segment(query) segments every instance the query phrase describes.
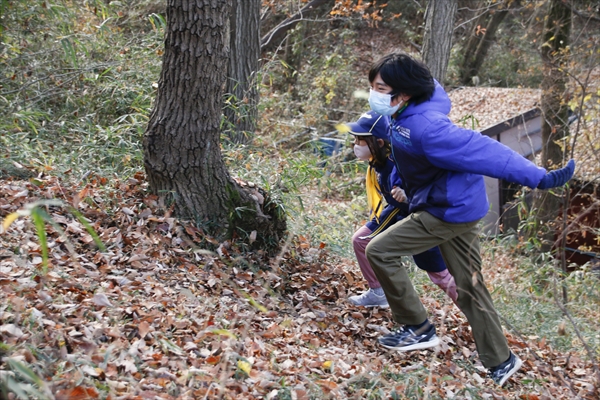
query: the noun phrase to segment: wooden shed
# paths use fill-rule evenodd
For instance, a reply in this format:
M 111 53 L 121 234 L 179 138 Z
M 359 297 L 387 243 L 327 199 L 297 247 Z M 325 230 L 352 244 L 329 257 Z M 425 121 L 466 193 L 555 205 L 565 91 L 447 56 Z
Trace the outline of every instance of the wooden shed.
M 540 89 L 472 88 L 462 88 L 449 92 L 454 107 L 449 117 L 456 123 L 474 129 L 502 143 L 535 162 L 535 157 L 542 149 L 541 124 L 541 112 L 538 106 Z M 581 265 L 586 262 L 600 263 L 600 237 L 597 233 L 600 227 L 599 190 L 597 183 L 598 166 L 593 155 L 593 149 L 597 143 L 596 120 L 581 137 L 586 136 L 586 141 L 581 141 L 575 149 L 578 177 L 570 183 L 570 206 L 568 212 L 570 223 L 565 254 L 568 260 Z M 490 210 L 484 219 L 483 232 L 489 235 L 495 235 L 512 229 L 516 231 L 519 221 L 515 204 L 514 194 L 520 188 L 516 185 L 485 176 L 486 192 L 490 205 Z M 572 115 L 570 121 L 574 121 L 576 117 Z M 477 126 L 473 126 L 473 121 L 477 121 Z
M 506 145 L 525 157 L 532 159 L 542 148 L 541 127 L 541 113 L 538 105 L 541 91 L 534 89 L 490 88 L 474 87 L 464 87 L 448 92 L 454 106 L 449 116 L 457 124 L 476 130 Z M 490 209 L 484 220 L 483 232 L 489 235 L 495 235 L 500 233 L 500 226 L 516 228 L 514 214 L 507 205 L 512 199 L 514 191 L 505 182 L 485 176 L 486 192 L 490 205 Z
M 542 149 L 541 124 L 541 113 L 539 108 L 534 108 L 523 113 L 482 130 L 480 132 L 504 144 L 525 157 L 531 159 Z M 484 219 L 483 231 L 489 234 L 494 235 L 499 233 L 499 224 L 503 223 L 505 227 L 515 228 L 513 214 L 506 207 L 512 199 L 513 190 L 508 187 L 506 183 L 494 178 L 485 177 L 487 194 L 490 205 L 490 210 Z

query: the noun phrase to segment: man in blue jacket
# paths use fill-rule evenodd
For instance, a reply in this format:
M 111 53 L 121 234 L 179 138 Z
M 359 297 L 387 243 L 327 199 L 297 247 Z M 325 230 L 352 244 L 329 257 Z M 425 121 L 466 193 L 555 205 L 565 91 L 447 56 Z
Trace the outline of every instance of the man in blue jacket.
M 410 215 L 373 239 L 366 248 L 367 257 L 386 295 L 395 321 L 401 325 L 399 329 L 377 339 L 384 347 L 403 351 L 433 347 L 438 341 L 435 330 L 400 260 L 401 256 L 414 255 L 438 245 L 446 264 L 455 280 L 458 290 L 457 303 L 470 323 L 480 359 L 495 382 L 501 386 L 521 367 L 522 361 L 510 351 L 481 272 L 478 223 L 486 214 L 489 208 L 483 175 L 505 180 L 532 188 L 545 189 L 564 185 L 573 175 L 575 164 L 571 159 L 566 167 L 549 173 L 504 145 L 478 132 L 455 126 L 447 116 L 451 107 L 451 102 L 444 90 L 433 78 L 425 65 L 404 54 L 394 53 L 384 57 L 374 64 L 369 73 L 371 88 L 369 102 L 372 110 L 391 117 L 390 137 L 393 157 L 396 162 L 410 206 Z

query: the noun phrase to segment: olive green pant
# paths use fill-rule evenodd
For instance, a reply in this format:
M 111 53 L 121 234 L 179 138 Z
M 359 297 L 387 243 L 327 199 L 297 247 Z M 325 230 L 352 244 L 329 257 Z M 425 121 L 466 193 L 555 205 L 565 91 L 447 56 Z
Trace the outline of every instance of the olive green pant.
M 497 366 L 509 358 L 510 352 L 490 295 L 485 285 L 481 271 L 481 263 L 477 221 L 463 224 L 453 224 L 445 222 L 426 212 L 417 212 L 398 222 L 371 240 L 366 249 L 367 258 L 384 290 L 395 321 L 400 324 L 414 325 L 422 323 L 427 317 L 427 313 L 416 292 L 401 261 L 401 256 L 412 256 L 439 245 L 445 263 L 456 282 L 458 294 L 457 304 L 466 316 L 470 324 L 481 362 L 488 368 Z

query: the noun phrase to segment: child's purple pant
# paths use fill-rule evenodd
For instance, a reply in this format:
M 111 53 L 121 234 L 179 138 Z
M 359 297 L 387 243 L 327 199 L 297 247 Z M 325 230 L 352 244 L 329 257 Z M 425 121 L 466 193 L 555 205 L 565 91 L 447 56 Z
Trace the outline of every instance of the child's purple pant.
M 431 272 L 426 270 L 430 267 L 426 265 L 429 258 L 433 264 L 443 263 L 439 251 L 433 252 L 428 251 L 415 256 L 414 259 L 419 268 L 425 270 L 428 274 L 431 281 L 439 287 L 456 303 L 457 295 L 456 285 L 453 277 L 446 268 L 441 271 Z M 352 242 L 357 261 L 362 273 L 370 288 L 380 288 L 381 286 L 373 270 L 366 257 L 366 247 L 372 238 L 361 238 L 369 235 L 372 231 L 365 224 L 355 232 L 352 238 Z M 439 269 L 438 265 L 431 266 Z M 439 261 L 435 257 L 440 257 Z
M 380 288 L 381 286 L 370 265 L 366 257 L 365 250 L 367 245 L 371 239 L 367 238 L 361 239 L 361 237 L 368 236 L 372 231 L 365 224 L 355 232 L 352 238 L 354 250 L 360 269 L 370 288 Z

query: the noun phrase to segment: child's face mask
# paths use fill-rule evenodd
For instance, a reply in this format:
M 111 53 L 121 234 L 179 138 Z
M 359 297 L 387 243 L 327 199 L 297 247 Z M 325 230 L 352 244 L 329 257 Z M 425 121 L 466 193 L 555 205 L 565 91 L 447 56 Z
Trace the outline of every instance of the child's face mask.
M 358 159 L 365 161 L 369 161 L 371 158 L 371 153 L 369 148 L 368 145 L 357 145 L 355 144 L 353 149 L 355 154 Z

